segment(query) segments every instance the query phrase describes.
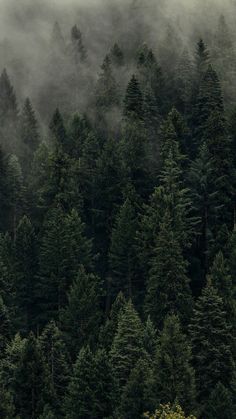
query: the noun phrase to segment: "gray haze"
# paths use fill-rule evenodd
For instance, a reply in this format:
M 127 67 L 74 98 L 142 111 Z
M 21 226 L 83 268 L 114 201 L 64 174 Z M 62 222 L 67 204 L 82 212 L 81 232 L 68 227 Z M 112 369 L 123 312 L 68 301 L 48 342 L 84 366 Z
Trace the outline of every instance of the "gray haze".
M 71 101 L 73 110 L 83 111 L 89 104 L 91 90 L 95 84 L 99 69 L 105 55 L 114 43 L 118 42 L 128 55 L 135 44 L 134 40 L 140 36 L 141 41 L 147 43 L 158 54 L 160 46 L 165 42 L 168 25 L 172 25 L 176 34 L 176 40 L 181 40 L 182 45 L 188 48 L 190 52 L 194 50 L 194 43 L 201 36 L 206 38 L 222 12 L 234 31 L 236 6 L 236 0 L 86 0 L 0 0 L 0 70 L 6 67 L 15 88 L 20 104 L 28 95 L 40 114 L 44 111 L 46 102 L 52 104 L 47 109 L 51 111 L 52 107 L 65 103 L 66 108 Z M 88 64 L 86 69 L 79 68 L 76 81 L 71 73 L 71 67 L 67 60 L 60 64 L 60 57 L 54 58 L 54 48 L 51 42 L 53 25 L 55 21 L 59 22 L 66 43 L 69 43 L 71 26 L 77 24 L 83 35 L 84 43 L 88 51 Z M 68 80 L 69 86 L 62 83 L 62 74 Z M 59 94 L 55 94 L 58 84 L 62 89 Z M 71 96 L 64 100 L 70 88 Z M 129 75 L 130 69 L 127 73 L 127 80 Z

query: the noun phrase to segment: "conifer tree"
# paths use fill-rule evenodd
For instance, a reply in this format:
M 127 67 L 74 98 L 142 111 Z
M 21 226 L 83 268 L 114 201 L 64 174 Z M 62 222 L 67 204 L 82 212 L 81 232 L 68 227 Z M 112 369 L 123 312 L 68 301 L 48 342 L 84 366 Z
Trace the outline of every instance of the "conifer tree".
M 144 348 L 151 359 L 154 359 L 155 353 L 156 355 L 157 341 L 157 332 L 151 319 L 149 315 L 148 317 L 145 325 L 144 332 Z
M 8 226 L 7 227 L 6 222 L 8 215 L 10 203 L 10 198 L 9 194 L 10 194 L 8 181 L 7 176 L 8 176 L 7 169 L 7 160 L 5 154 L 2 149 L 2 147 L 0 147 L 0 230 L 1 232 L 6 230 Z
M 155 384 L 154 373 L 146 359 L 140 359 L 132 370 L 130 374 L 129 378 L 124 388 L 122 393 L 119 411 L 121 412 L 121 417 L 125 419 L 139 419 L 143 418 L 143 413 L 149 411 L 153 411 L 157 404 L 157 398 L 155 392 Z
M 10 320 L 9 312 L 3 301 L 2 297 L 0 295 L 0 353 L 0 357 L 2 357 L 4 353 L 6 346 L 9 342 L 12 334 L 12 328 Z
M 55 22 L 53 27 L 51 43 L 52 42 L 52 47 L 56 48 L 56 52 L 55 50 L 54 53 L 65 53 L 66 46 L 65 45 L 65 40 L 62 33 L 61 28 L 58 22 Z
M 100 302 L 101 290 L 98 278 L 92 274 L 87 274 L 82 266 L 79 270 L 78 274 L 72 285 L 68 295 L 68 305 L 61 313 L 62 328 L 65 334 L 70 351 L 73 359 L 79 351 L 85 344 L 93 344 L 99 329 L 101 317 Z
M 143 341 L 143 327 L 140 319 L 130 300 L 126 305 L 118 320 L 118 328 L 114 338 L 110 354 L 111 361 L 113 369 L 113 373 L 120 392 L 125 384 L 126 384 L 132 370 L 136 363 L 144 354 Z
M 112 64 L 117 68 L 124 66 L 124 54 L 123 52 L 117 43 L 116 42 L 112 48 L 111 47 L 110 55 Z
M 54 113 L 52 119 L 50 123 L 50 130 L 52 134 L 54 145 L 55 146 L 61 148 L 65 151 L 66 151 L 67 141 L 67 137 L 66 130 L 64 124 L 63 118 L 58 108 L 57 108 Z
M 138 119 L 142 120 L 143 118 L 143 98 L 137 78 L 133 75 L 127 87 L 124 103 L 124 116 L 128 118 L 134 119 Z
M 197 387 L 199 400 L 203 406 L 219 381 L 226 387 L 230 386 L 234 369 L 234 363 L 232 355 L 232 345 L 233 341 L 231 328 L 228 324 L 222 298 L 217 293 L 217 292 L 209 282 L 207 286 L 203 291 L 202 295 L 198 300 L 195 307 L 193 317 L 191 321 L 190 329 L 193 352 L 193 362 L 196 372 Z
M 65 417 L 68 419 L 92 419 L 96 417 L 109 417 L 112 412 L 112 403 L 113 381 L 111 373 L 111 369 L 108 358 L 105 352 L 100 350 L 95 354 L 92 353 L 88 346 L 81 349 L 76 362 L 74 366 L 72 378 L 67 391 L 65 402 Z
M 16 230 L 18 223 L 23 211 L 24 197 L 25 190 L 23 182 L 22 169 L 18 159 L 16 155 L 10 155 L 7 162 L 7 177 L 9 192 L 9 201 L 10 205 L 9 214 L 10 219 L 9 220 L 9 230 L 13 235 L 14 241 L 16 237 Z
M 33 417 L 38 417 L 43 411 L 43 407 L 50 399 L 50 394 L 51 390 L 48 383 L 47 374 L 41 353 L 40 353 L 36 339 L 33 334 L 30 334 L 24 345 L 21 358 L 18 366 L 15 372 L 15 383 L 17 387 L 15 389 L 15 400 L 16 410 L 20 416 L 26 419 L 30 419 Z
M 191 364 L 191 348 L 186 336 L 183 334 L 179 320 L 177 316 L 172 315 L 165 318 L 164 327 L 159 339 L 157 348 L 155 364 L 156 389 L 156 393 L 160 403 L 165 405 L 167 402 L 174 403 L 177 401 L 183 406 L 185 410 L 193 412 L 196 401 L 195 374 Z
M 226 388 L 219 382 L 211 393 L 204 413 L 206 419 L 235 419 L 235 408 L 233 404 L 232 396 L 229 390 Z
M 137 225 L 136 211 L 132 202 L 128 198 L 121 207 L 115 222 L 115 225 L 112 232 L 111 241 L 110 257 L 111 283 L 111 291 L 112 295 L 116 295 L 121 291 L 130 298 L 135 294 L 135 290 L 133 282 L 135 278 L 135 236 Z
M 75 210 L 67 215 L 59 206 L 50 210 L 45 220 L 39 254 L 39 271 L 38 292 L 40 312 L 39 320 L 41 316 L 46 319 L 46 323 L 50 320 L 58 316 L 59 310 L 63 308 L 67 300 L 66 294 L 74 280 L 81 264 L 84 264 L 86 268 L 91 268 L 92 264 L 91 247 L 91 241 L 86 238 L 84 231 L 85 227 L 80 218 Z
M 30 168 L 31 170 L 32 159 L 35 152 L 39 145 L 39 139 L 38 126 L 34 110 L 30 101 L 28 97 L 24 104 L 20 118 L 19 123 L 21 146 L 20 152 L 21 156 L 22 167 L 25 174 L 29 176 Z
M 86 61 L 87 56 L 87 52 L 83 42 L 82 35 L 82 34 L 77 25 L 74 25 L 71 30 L 71 44 L 72 52 L 74 60 L 77 65 L 81 62 L 84 63 L 82 62 Z
M 0 117 L 1 125 L 3 126 L 6 124 L 15 123 L 17 122 L 18 112 L 16 98 L 14 91 L 7 73 L 6 69 L 4 69 L 0 77 Z
M 145 300 L 145 313 L 149 315 L 156 326 L 161 327 L 166 315 L 172 313 L 179 314 L 182 320 L 186 322 L 191 311 L 191 294 L 189 284 L 189 280 L 187 276 L 187 264 L 184 259 L 181 247 L 171 226 L 171 220 L 167 213 L 164 219 L 160 226 L 160 231 L 156 240 L 156 244 L 153 257 L 151 261 L 151 265 Z
M 35 283 L 38 264 L 37 258 L 36 237 L 34 228 L 29 220 L 25 215 L 20 221 L 16 231 L 16 237 L 14 249 L 15 263 L 15 277 L 14 281 L 15 305 L 15 316 L 14 321 L 16 329 L 24 333 L 28 333 L 34 327 L 35 293 Z
M 51 404 L 58 417 L 61 417 L 62 411 L 62 406 L 66 390 L 69 380 L 70 373 L 69 368 L 69 357 L 67 351 L 66 346 L 63 340 L 62 334 L 54 322 L 52 321 L 44 329 L 42 334 L 39 339 L 39 346 L 47 366 L 49 377 L 50 384 L 52 391 L 52 397 Z
M 108 54 L 106 56 L 101 67 L 101 72 L 98 79 L 97 83 L 96 92 L 95 97 L 96 95 L 96 105 L 99 111 L 109 111 L 113 106 L 117 106 L 119 103 L 119 98 L 118 87 L 112 71 L 111 60 Z
M 108 318 L 106 320 L 105 324 L 101 326 L 99 338 L 99 341 L 104 348 L 109 351 L 110 351 L 112 343 L 118 327 L 118 324 L 119 318 L 123 311 L 126 304 L 126 300 L 122 292 L 119 292 L 113 304 L 112 305 Z
M 208 50 L 206 45 L 203 40 L 204 39 L 200 39 L 197 44 L 196 55 L 195 53 L 196 67 L 197 72 L 198 84 L 201 80 L 201 79 L 205 73 L 209 64 L 209 60 L 210 58 Z

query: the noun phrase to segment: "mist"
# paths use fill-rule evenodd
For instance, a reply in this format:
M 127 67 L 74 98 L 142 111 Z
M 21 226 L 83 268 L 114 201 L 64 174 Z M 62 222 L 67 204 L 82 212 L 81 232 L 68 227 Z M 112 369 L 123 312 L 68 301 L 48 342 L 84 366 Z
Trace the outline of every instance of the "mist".
M 70 110 L 82 112 L 86 110 L 90 103 L 91 86 L 93 89 L 104 58 L 114 43 L 118 42 L 126 55 L 134 54 L 139 43 L 147 43 L 154 51 L 161 64 L 161 55 L 160 51 L 165 45 L 168 28 L 174 28 L 177 48 L 180 41 L 181 44 L 178 54 L 182 53 L 183 48 L 187 48 L 190 54 L 194 54 L 194 45 L 201 36 L 208 41 L 209 35 L 215 28 L 220 15 L 224 14 L 235 36 L 233 17 L 235 13 L 236 5 L 234 0 L 221 1 L 217 0 L 151 0 L 147 1 L 131 0 L 53 0 L 22 0 L 18 3 L 14 0 L 0 0 L 0 57 L 1 69 L 6 68 L 16 91 L 19 104 L 29 95 L 40 118 L 48 121 L 49 115 L 57 105 L 68 110 L 68 101 L 71 106 Z M 52 43 L 52 32 L 55 21 L 59 23 L 66 44 L 69 45 L 71 27 L 76 24 L 83 34 L 83 41 L 88 53 L 88 61 L 86 69 L 76 69 L 76 95 L 74 95 L 74 87 L 69 87 L 63 80 L 73 78 L 71 72 L 71 66 L 66 57 L 61 60 Z M 121 78 L 126 82 L 133 71 L 132 65 Z M 73 86 L 73 79 L 69 85 Z M 58 88 L 58 95 L 54 93 Z

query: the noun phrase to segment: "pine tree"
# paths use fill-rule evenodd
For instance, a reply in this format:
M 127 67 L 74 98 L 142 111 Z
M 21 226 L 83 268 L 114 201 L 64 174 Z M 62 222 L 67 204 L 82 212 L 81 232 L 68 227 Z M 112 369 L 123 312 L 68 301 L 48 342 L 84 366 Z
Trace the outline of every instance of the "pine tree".
M 148 362 L 144 359 L 140 359 L 132 370 L 130 374 L 129 378 L 124 388 L 122 393 L 120 405 L 119 412 L 121 412 L 121 417 L 125 419 L 139 419 L 143 418 L 143 413 L 145 412 L 154 410 L 157 404 L 157 400 L 155 392 L 155 383 L 154 374 Z
M 195 230 L 197 234 L 196 241 L 197 252 L 201 262 L 201 268 L 204 282 L 205 276 L 208 271 L 209 265 L 209 259 L 210 257 L 215 235 L 215 226 L 218 225 L 220 212 L 222 208 L 219 202 L 220 193 L 219 190 L 219 179 L 214 179 L 214 175 L 215 169 L 213 160 L 209 152 L 207 145 L 204 143 L 200 148 L 198 157 L 191 163 L 189 174 L 189 183 L 191 192 L 192 204 L 192 210 L 193 214 L 198 220 Z
M 119 318 L 123 311 L 126 304 L 126 300 L 122 292 L 119 292 L 113 304 L 112 305 L 108 318 L 106 320 L 105 324 L 101 326 L 99 337 L 99 341 L 102 347 L 103 347 L 108 351 L 110 351 L 114 337 L 117 331 Z
M 25 190 L 23 182 L 22 170 L 18 158 L 14 155 L 10 155 L 7 162 L 7 177 L 9 192 L 9 201 L 10 205 L 9 214 L 9 230 L 13 235 L 14 241 L 16 237 L 16 229 L 21 216 L 23 211 L 24 197 Z
M 69 380 L 70 375 L 69 364 L 69 358 L 64 340 L 61 332 L 52 320 L 44 329 L 42 334 L 39 339 L 39 346 L 45 361 L 49 374 L 49 378 L 50 384 L 52 391 L 52 396 L 51 405 L 53 405 L 54 410 L 58 416 L 56 417 L 61 417 L 62 411 L 62 406 L 66 390 Z
M 87 344 L 93 344 L 95 340 L 97 332 L 99 331 L 101 317 L 100 306 L 100 301 L 101 291 L 99 282 L 97 277 L 92 274 L 87 274 L 82 266 L 81 267 L 75 280 L 68 294 L 68 305 L 61 313 L 62 328 L 65 334 L 72 357 L 74 358 L 80 349 Z
M 164 323 L 164 327 L 159 339 L 157 348 L 155 364 L 156 390 L 158 399 L 161 404 L 178 402 L 188 411 L 193 411 L 195 407 L 196 392 L 195 385 L 195 374 L 191 364 L 191 348 L 186 336 L 182 332 L 179 320 L 177 316 L 172 315 L 167 317 Z
M 193 359 L 196 372 L 197 386 L 199 400 L 203 406 L 219 381 L 225 386 L 229 387 L 234 369 L 234 364 L 232 356 L 232 335 L 231 328 L 227 322 L 226 315 L 222 298 L 218 295 L 216 291 L 209 282 L 207 286 L 203 291 L 202 295 L 197 301 L 190 327 L 191 339 L 193 350 Z
M 15 310 L 14 323 L 17 330 L 27 334 L 34 327 L 35 293 L 35 283 L 38 264 L 37 258 L 36 237 L 34 228 L 28 218 L 25 215 L 20 221 L 16 231 L 16 236 L 14 249 L 15 263 L 14 269 L 15 273 L 14 288 L 15 296 Z
M 135 295 L 135 285 L 133 281 L 135 278 L 135 236 L 137 225 L 137 218 L 135 208 L 130 199 L 126 199 L 119 212 L 116 218 L 115 225 L 112 232 L 111 241 L 110 257 L 111 283 L 111 289 L 112 295 L 117 295 L 121 290 L 126 295 L 127 295 L 131 298 L 134 293 Z
M 20 118 L 19 123 L 21 146 L 20 150 L 22 166 L 24 173 L 28 176 L 31 168 L 32 160 L 34 154 L 39 145 L 39 139 L 38 126 L 34 110 L 30 101 L 28 97 L 24 104 Z
M 120 392 L 126 383 L 132 370 L 136 363 L 144 354 L 143 341 L 143 327 L 140 319 L 130 300 L 126 305 L 118 320 L 118 328 L 114 338 L 110 354 L 114 377 L 118 386 Z
M 12 328 L 10 320 L 9 312 L 3 301 L 2 297 L 0 295 L 0 357 L 2 357 L 4 353 L 6 347 L 10 340 L 12 333 Z
M 16 98 L 14 91 L 7 73 L 6 69 L 4 69 L 1 75 L 0 80 L 0 117 L 1 125 L 4 125 L 3 126 L 8 123 L 12 123 L 12 122 L 16 123 L 18 115 L 18 112 Z
M 219 382 L 211 393 L 205 410 L 204 415 L 207 419 L 235 419 L 235 408 L 233 404 L 232 396 L 229 390 L 226 388 Z
M 111 47 L 110 55 L 112 64 L 117 68 L 124 66 L 124 56 L 123 52 L 117 43 L 116 42 L 112 48 Z
M 37 417 L 42 413 L 45 403 L 50 400 L 50 388 L 47 379 L 47 375 L 45 367 L 36 339 L 33 334 L 30 334 L 24 345 L 22 355 L 19 364 L 16 369 L 15 374 L 15 400 L 16 410 L 20 417 L 24 417 L 26 419 Z
M 0 146 L 0 230 L 1 232 L 6 230 L 8 226 L 6 222 L 7 219 L 9 215 L 10 198 L 10 194 L 8 181 L 7 176 L 8 176 L 7 171 L 7 160 L 5 154 Z
M 184 259 L 182 250 L 178 240 L 171 226 L 171 220 L 167 213 L 161 225 L 159 234 L 156 240 L 156 244 L 150 270 L 149 278 L 147 284 L 147 288 L 145 302 L 145 311 L 147 315 L 150 315 L 152 320 L 156 326 L 161 327 L 164 319 L 167 314 L 172 313 L 179 314 L 182 320 L 186 322 L 191 312 L 191 294 L 189 284 L 189 280 L 187 276 L 187 264 Z
M 142 120 L 143 118 L 143 99 L 138 80 L 136 79 L 135 75 L 133 75 L 127 87 L 124 103 L 124 116 L 131 119 L 138 119 Z
M 151 320 L 150 316 L 148 316 L 145 326 L 144 331 L 144 348 L 146 352 L 150 357 L 153 360 L 156 353 L 157 343 L 157 331 L 154 326 L 153 322 Z
M 96 95 L 96 105 L 99 111 L 109 111 L 113 106 L 117 106 L 119 103 L 119 98 L 118 87 L 112 71 L 111 60 L 107 54 L 101 67 L 102 72 L 100 74 L 97 83 L 96 92 L 95 97 Z
M 38 287 L 39 307 L 40 311 L 39 316 L 44 323 L 46 319 L 46 323 L 53 318 L 57 318 L 59 310 L 62 309 L 67 301 L 66 295 L 77 274 L 80 265 L 84 264 L 86 268 L 91 268 L 92 264 L 91 245 L 91 241 L 87 239 L 84 233 L 85 227 L 75 209 L 67 215 L 59 206 L 50 210 L 45 220 L 39 254 L 39 275 Z
M 72 378 L 67 391 L 65 402 L 65 415 L 67 419 L 92 419 L 102 417 L 109 417 L 112 412 L 112 402 L 113 382 L 109 360 L 105 352 L 100 350 L 95 354 L 92 353 L 88 346 L 81 349 L 76 362 L 74 366 Z
M 71 42 L 72 56 L 73 54 L 74 61 L 77 65 L 82 62 L 86 61 L 87 56 L 87 52 L 83 42 L 82 35 L 82 34 L 77 25 L 74 25 L 71 30 Z
M 65 45 L 65 40 L 62 34 L 61 28 L 58 22 L 55 22 L 53 27 L 52 36 L 51 43 L 52 41 L 52 47 L 57 50 L 54 50 L 54 54 L 63 53 L 65 53 L 66 46 Z
M 179 61 L 177 68 L 176 85 L 176 106 L 184 115 L 189 116 L 191 111 L 191 104 L 193 89 L 193 84 L 194 68 L 192 60 L 187 49 L 185 49 L 182 54 Z
M 197 47 L 195 55 L 196 67 L 198 83 L 202 80 L 201 79 L 205 73 L 209 64 L 209 60 L 210 58 L 208 50 L 206 45 L 202 39 L 200 39 L 197 44 Z
M 67 143 L 67 135 L 66 130 L 64 124 L 63 118 L 58 108 L 57 108 L 54 113 L 52 119 L 50 123 L 50 129 L 52 136 L 54 146 L 61 148 L 65 151 L 66 151 Z
M 212 284 L 217 291 L 218 295 L 223 299 L 224 305 L 228 320 L 234 325 L 236 312 L 235 313 L 236 306 L 235 308 L 234 293 L 233 284 L 228 262 L 224 257 L 223 253 L 220 251 L 215 257 L 213 264 L 210 271 L 209 278 Z

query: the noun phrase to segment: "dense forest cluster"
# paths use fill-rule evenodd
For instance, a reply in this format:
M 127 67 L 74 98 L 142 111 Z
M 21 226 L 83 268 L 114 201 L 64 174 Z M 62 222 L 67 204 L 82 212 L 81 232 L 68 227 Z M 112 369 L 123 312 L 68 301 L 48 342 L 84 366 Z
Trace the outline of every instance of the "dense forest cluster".
M 205 419 L 232 419 L 236 417 L 236 161 L 236 51 L 233 34 L 222 14 L 212 33 L 205 31 L 206 39 L 194 36 L 184 45 L 169 25 L 157 52 L 142 39 L 143 29 L 130 42 L 116 43 L 108 49 L 98 75 L 92 73 L 92 59 L 78 25 L 72 26 L 70 39 L 65 39 L 59 23 L 55 23 L 50 44 L 51 53 L 47 81 L 38 98 L 36 110 L 28 97 L 22 105 L 16 94 L 7 69 L 3 70 L 0 79 L 0 411 L 1 419 L 136 419 L 145 417 L 182 419 L 187 415 Z

